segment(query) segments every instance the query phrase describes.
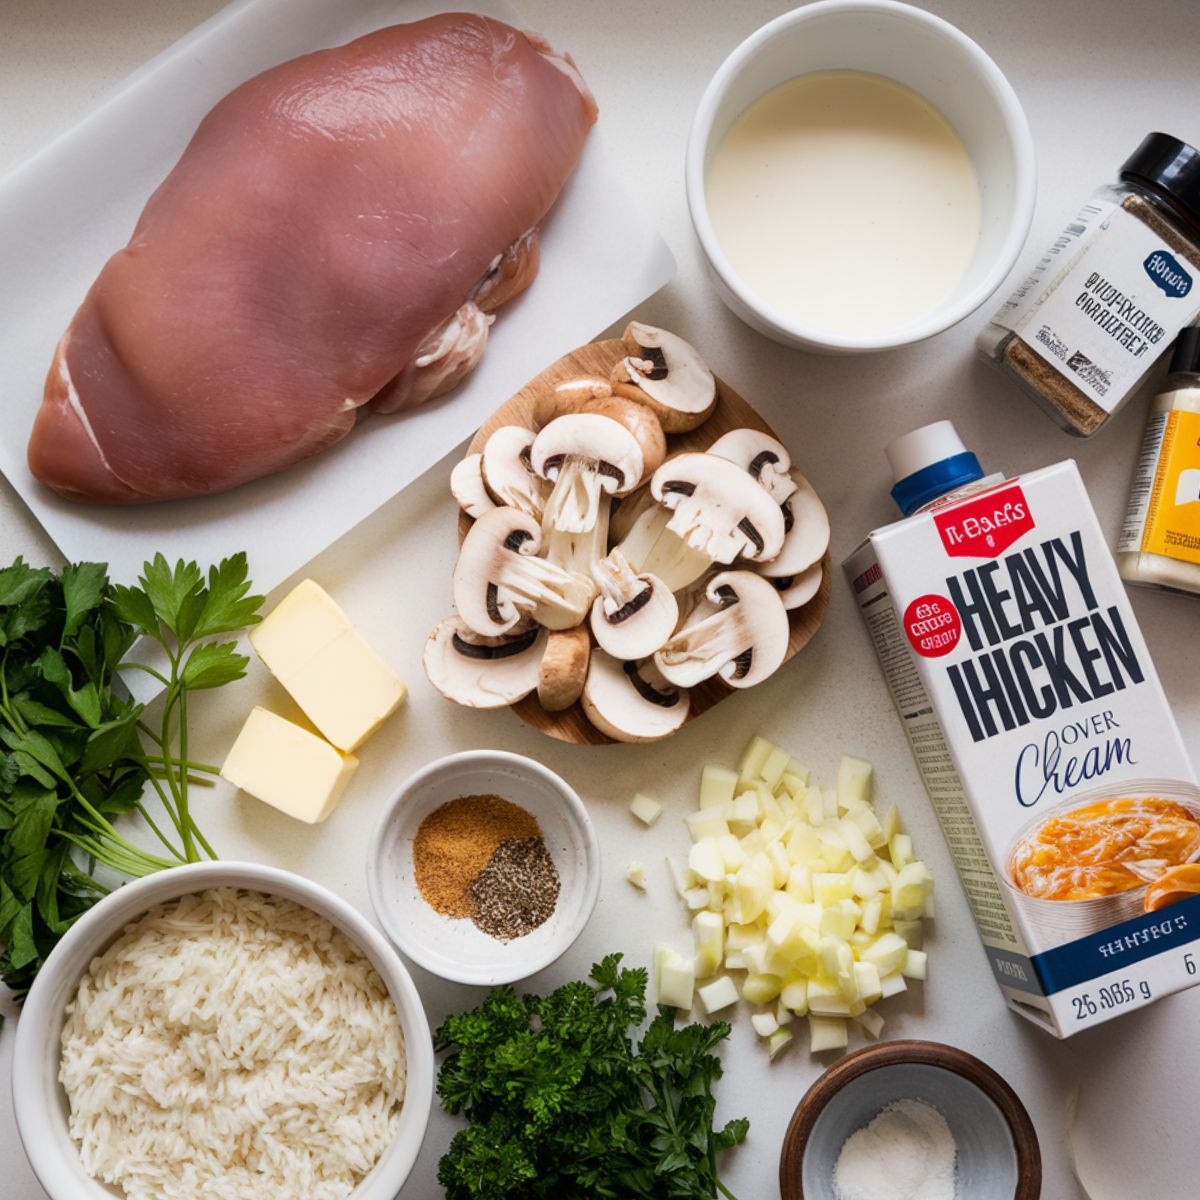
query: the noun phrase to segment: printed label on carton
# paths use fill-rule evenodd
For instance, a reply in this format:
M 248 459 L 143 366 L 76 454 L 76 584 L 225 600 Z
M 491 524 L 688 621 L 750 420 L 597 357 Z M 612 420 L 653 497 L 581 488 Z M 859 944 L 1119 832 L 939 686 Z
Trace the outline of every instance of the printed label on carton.
M 845 565 L 1000 984 L 1014 1006 L 1062 1036 L 1197 982 L 1195 957 L 1200 949 L 1200 790 L 1123 588 L 1074 464 L 1064 463 L 875 532 Z

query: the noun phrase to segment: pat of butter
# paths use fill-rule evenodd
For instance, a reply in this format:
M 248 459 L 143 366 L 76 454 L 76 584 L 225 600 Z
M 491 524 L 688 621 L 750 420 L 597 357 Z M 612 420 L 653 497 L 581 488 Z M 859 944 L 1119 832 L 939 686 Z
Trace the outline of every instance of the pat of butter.
M 221 776 L 249 794 L 296 819 L 313 824 L 324 821 L 333 811 L 345 787 L 357 768 L 358 760 L 353 755 L 344 754 L 320 737 L 261 707 L 254 707 L 221 768 Z
M 333 599 L 313 580 L 305 580 L 292 590 L 262 623 L 252 629 L 248 638 L 259 656 L 321 733 L 342 751 L 354 751 L 405 699 L 405 685 L 368 645 Z

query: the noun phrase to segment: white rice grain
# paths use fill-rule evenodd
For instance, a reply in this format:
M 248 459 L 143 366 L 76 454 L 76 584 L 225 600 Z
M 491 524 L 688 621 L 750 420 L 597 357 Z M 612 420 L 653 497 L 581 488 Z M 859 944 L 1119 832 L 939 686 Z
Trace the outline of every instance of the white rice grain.
M 358 948 L 325 918 L 288 900 L 224 887 L 191 895 L 151 909 L 89 965 L 66 1012 L 59 1077 L 70 1103 L 69 1126 L 89 1175 L 123 1188 L 130 1200 L 345 1200 L 394 1138 L 405 1090 L 406 1058 L 397 1011 L 379 975 Z

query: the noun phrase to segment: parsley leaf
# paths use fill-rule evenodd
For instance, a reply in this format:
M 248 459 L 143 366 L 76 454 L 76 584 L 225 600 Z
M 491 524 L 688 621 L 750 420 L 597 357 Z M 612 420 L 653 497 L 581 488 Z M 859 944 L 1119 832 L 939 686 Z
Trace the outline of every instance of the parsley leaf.
M 445 1110 L 468 1119 L 439 1164 L 438 1178 L 450 1200 L 707 1200 L 718 1195 L 733 1199 L 716 1174 L 716 1154 L 743 1142 L 749 1129 L 745 1119 L 732 1121 L 719 1131 L 711 1127 L 716 1104 L 711 1090 L 722 1070 L 713 1050 L 731 1032 L 724 1022 L 675 1028 L 673 1010 L 660 1009 L 638 1047 L 632 1036 L 645 1020 L 646 970 L 620 968 L 621 955 L 613 954 L 594 966 L 589 979 L 568 983 L 546 996 L 518 996 L 510 987 L 495 988 L 477 1008 L 448 1017 L 434 1036 L 438 1045 L 451 1051 L 439 1071 L 437 1090 Z

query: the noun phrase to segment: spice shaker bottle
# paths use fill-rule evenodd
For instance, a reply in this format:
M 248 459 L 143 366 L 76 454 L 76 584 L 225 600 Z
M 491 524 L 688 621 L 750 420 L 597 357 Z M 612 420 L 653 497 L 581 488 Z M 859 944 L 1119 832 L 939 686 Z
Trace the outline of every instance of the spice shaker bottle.
M 977 347 L 1068 432 L 1083 437 L 1096 433 L 1139 387 L 1182 328 L 1192 324 L 1200 313 L 1200 287 L 1193 286 L 1200 268 L 1200 151 L 1168 134 L 1150 133 L 1122 166 L 1117 183 L 1099 187 L 981 334 Z
M 1127 582 L 1200 595 L 1200 328 L 1190 327 L 1180 335 L 1172 355 L 1168 379 L 1151 404 L 1143 444 L 1136 464 L 1126 517 L 1117 546 L 1118 570 Z

